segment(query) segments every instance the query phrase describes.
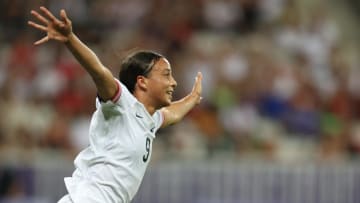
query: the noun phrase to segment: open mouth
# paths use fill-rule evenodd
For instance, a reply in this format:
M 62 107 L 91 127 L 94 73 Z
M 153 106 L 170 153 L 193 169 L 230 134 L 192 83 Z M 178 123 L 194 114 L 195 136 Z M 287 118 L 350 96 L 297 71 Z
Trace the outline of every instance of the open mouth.
M 171 100 L 173 96 L 172 97 L 173 93 L 173 91 L 166 91 L 166 93 L 170 98 Z

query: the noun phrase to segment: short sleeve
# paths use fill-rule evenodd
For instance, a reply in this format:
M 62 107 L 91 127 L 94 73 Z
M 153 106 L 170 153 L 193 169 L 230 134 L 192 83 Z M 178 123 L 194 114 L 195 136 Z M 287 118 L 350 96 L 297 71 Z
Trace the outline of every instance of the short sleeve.
M 153 118 L 155 123 L 155 127 L 156 131 L 159 130 L 164 121 L 164 117 L 163 113 L 159 110 L 158 110 L 154 113 Z
M 115 79 L 117 86 L 117 91 L 113 97 L 110 100 L 106 101 L 102 101 L 98 96 L 96 99 L 96 108 L 105 107 L 117 106 L 121 108 L 125 108 L 125 107 L 130 105 L 133 101 L 134 100 L 134 96 L 127 90 L 126 86 L 121 83 L 118 79 Z
M 118 101 L 121 95 L 123 87 L 122 86 L 119 80 L 115 79 L 116 84 L 117 86 L 117 90 L 115 94 L 111 99 L 112 102 L 115 103 Z

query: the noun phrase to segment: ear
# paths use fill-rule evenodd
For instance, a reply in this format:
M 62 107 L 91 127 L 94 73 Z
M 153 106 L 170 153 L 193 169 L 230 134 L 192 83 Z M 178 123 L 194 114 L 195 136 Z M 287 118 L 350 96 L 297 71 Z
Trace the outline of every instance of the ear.
M 140 75 L 138 76 L 137 77 L 137 83 L 136 83 L 138 87 L 142 90 L 147 90 L 147 81 L 146 77 Z

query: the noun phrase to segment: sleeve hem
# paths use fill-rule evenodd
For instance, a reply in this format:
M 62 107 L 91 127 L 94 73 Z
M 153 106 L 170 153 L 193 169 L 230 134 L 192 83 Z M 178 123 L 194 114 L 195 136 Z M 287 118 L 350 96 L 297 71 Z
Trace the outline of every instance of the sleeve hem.
M 160 129 L 163 125 L 165 120 L 165 116 L 163 112 L 161 110 L 160 113 L 160 123 L 159 127 Z
M 119 80 L 115 79 L 116 85 L 117 85 L 117 89 L 116 93 L 111 99 L 112 102 L 115 103 L 119 100 L 120 97 L 122 92 L 121 85 Z

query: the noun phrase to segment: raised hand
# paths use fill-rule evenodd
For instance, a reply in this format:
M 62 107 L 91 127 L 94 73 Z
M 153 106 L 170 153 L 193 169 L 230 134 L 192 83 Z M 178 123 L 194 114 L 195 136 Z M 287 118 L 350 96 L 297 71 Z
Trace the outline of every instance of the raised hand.
M 202 98 L 201 96 L 202 90 L 202 73 L 200 72 L 198 72 L 196 78 L 195 77 L 195 82 L 192 90 L 192 94 L 194 94 L 198 96 L 198 101 L 197 99 L 196 103 L 199 104 Z
M 40 7 L 41 14 L 36 11 L 32 10 L 31 13 L 35 18 L 41 22 L 41 24 L 36 23 L 32 21 L 28 21 L 28 24 L 33 27 L 47 33 L 47 36 L 46 36 L 39 40 L 34 43 L 35 45 L 39 45 L 44 43 L 52 39 L 52 40 L 56 40 L 62 42 L 67 42 L 72 32 L 72 24 L 70 20 L 67 16 L 65 10 L 62 9 L 60 12 L 60 19 L 56 18 L 49 10 L 44 7 Z

